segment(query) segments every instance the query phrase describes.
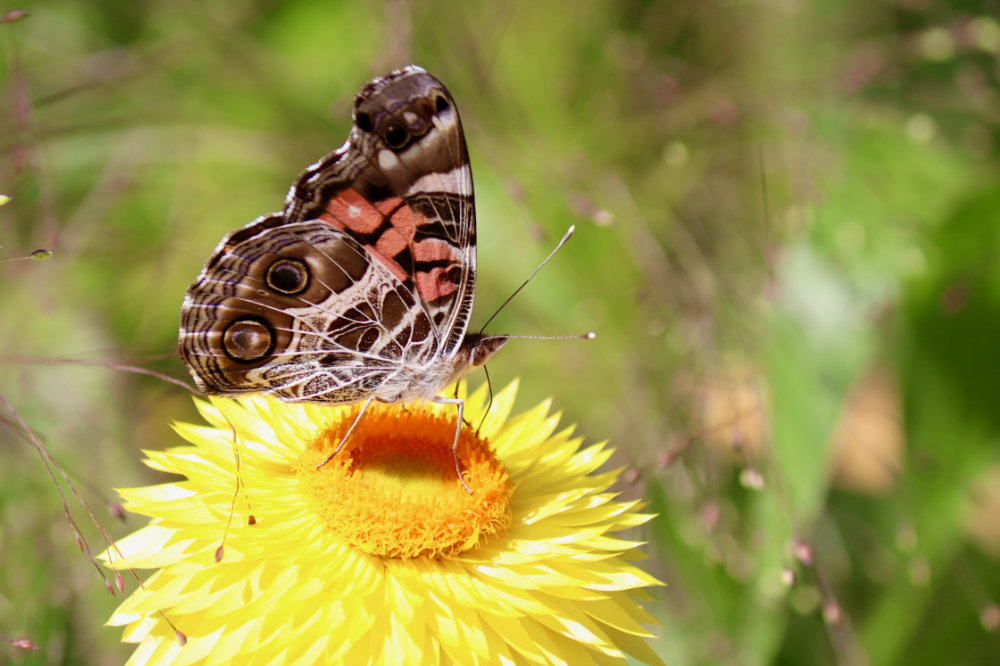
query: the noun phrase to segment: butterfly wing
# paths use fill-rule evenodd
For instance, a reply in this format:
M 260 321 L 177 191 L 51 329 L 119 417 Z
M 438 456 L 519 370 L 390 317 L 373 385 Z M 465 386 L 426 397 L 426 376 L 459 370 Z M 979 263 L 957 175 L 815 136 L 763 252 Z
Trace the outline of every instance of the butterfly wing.
M 465 140 L 455 102 L 442 84 L 420 67 L 410 66 L 368 83 L 357 95 L 354 113 L 355 122 L 348 140 L 342 147 L 308 168 L 293 185 L 286 200 L 285 217 L 290 221 L 316 218 L 350 234 L 416 297 L 431 322 L 433 335 L 441 346 L 416 350 L 408 359 L 419 366 L 454 356 L 465 334 L 473 304 L 476 263 L 476 232 L 472 177 Z
M 188 292 L 182 310 L 179 349 L 202 391 L 217 394 L 268 391 L 287 401 L 348 402 L 369 396 L 399 369 L 405 350 L 435 350 L 430 321 L 419 307 L 412 292 L 350 234 L 317 220 L 288 223 L 281 215 L 272 215 L 258 220 L 226 237 Z
M 418 67 L 409 67 L 368 83 L 358 94 L 354 112 L 355 124 L 345 145 L 305 170 L 290 190 L 284 213 L 263 217 L 224 238 L 187 294 L 182 311 L 179 350 L 198 386 L 207 393 L 269 392 L 289 401 L 345 402 L 370 397 L 390 400 L 432 395 L 454 375 L 472 306 L 476 259 L 473 191 L 466 147 L 454 101 L 442 84 Z

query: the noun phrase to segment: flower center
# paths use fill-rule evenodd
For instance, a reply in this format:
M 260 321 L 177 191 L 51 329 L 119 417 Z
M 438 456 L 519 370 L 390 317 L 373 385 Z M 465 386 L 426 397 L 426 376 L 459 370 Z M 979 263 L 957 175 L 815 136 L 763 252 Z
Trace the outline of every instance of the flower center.
M 473 494 L 467 493 L 456 472 L 452 449 L 456 421 L 434 413 L 428 405 L 385 405 L 372 402 L 341 451 L 328 462 L 317 468 L 336 448 L 359 413 L 360 406 L 338 410 L 338 419 L 320 430 L 299 459 L 298 474 L 311 506 L 329 529 L 368 554 L 392 558 L 443 557 L 473 548 L 489 537 L 503 533 L 511 522 L 510 499 L 513 486 L 506 471 L 486 442 L 463 424 L 456 449 L 462 476 Z

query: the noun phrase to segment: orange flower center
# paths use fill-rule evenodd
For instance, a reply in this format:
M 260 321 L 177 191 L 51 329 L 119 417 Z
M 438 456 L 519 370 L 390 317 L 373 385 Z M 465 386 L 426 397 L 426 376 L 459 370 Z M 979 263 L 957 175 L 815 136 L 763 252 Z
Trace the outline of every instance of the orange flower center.
M 327 463 L 317 468 L 337 447 L 356 417 L 360 406 L 339 410 L 338 419 L 320 430 L 299 459 L 298 474 L 313 508 L 329 529 L 368 554 L 391 558 L 443 557 L 473 548 L 492 536 L 502 534 L 511 522 L 510 499 L 513 486 L 505 469 L 486 442 L 463 424 L 458 440 L 457 455 L 462 476 L 473 493 L 467 493 L 456 472 L 452 448 L 456 419 L 434 414 L 427 405 L 385 405 L 372 402 L 343 448 Z

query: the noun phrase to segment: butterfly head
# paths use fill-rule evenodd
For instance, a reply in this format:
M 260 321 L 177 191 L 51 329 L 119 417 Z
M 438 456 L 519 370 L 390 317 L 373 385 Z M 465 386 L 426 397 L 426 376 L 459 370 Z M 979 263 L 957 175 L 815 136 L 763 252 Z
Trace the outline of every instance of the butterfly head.
M 509 340 L 509 336 L 505 335 L 490 336 L 479 333 L 467 333 L 462 341 L 456 361 L 455 371 L 452 380 L 456 380 L 467 372 L 485 365 L 500 348 Z

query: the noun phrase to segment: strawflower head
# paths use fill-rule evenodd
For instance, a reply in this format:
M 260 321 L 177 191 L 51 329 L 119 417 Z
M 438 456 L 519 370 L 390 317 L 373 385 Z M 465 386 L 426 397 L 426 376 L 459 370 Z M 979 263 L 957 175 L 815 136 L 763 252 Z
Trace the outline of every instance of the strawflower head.
M 617 538 L 612 533 L 647 521 L 634 502 L 618 502 L 608 490 L 618 472 L 595 473 L 611 453 L 602 443 L 584 448 L 569 428 L 555 433 L 559 416 L 550 414 L 548 401 L 512 418 L 516 384 L 511 384 L 488 406 L 482 388 L 467 398 L 458 455 L 470 496 L 457 477 L 452 452 L 455 406 L 430 403 L 395 405 L 372 404 L 341 451 L 322 467 L 354 419 L 358 407 L 291 404 L 255 397 L 197 403 L 209 426 L 175 425 L 190 445 L 147 454 L 152 468 L 185 476 L 185 481 L 121 491 L 127 509 L 152 520 L 102 555 L 110 567 L 157 570 L 118 607 L 108 624 L 125 626 L 123 640 L 139 644 L 129 663 L 154 664 L 232 663 L 251 664 L 624 663 L 627 656 L 651 663 L 661 662 L 643 639 L 651 634 L 641 625 L 656 622 L 637 604 L 658 581 L 632 565 L 638 543 Z

